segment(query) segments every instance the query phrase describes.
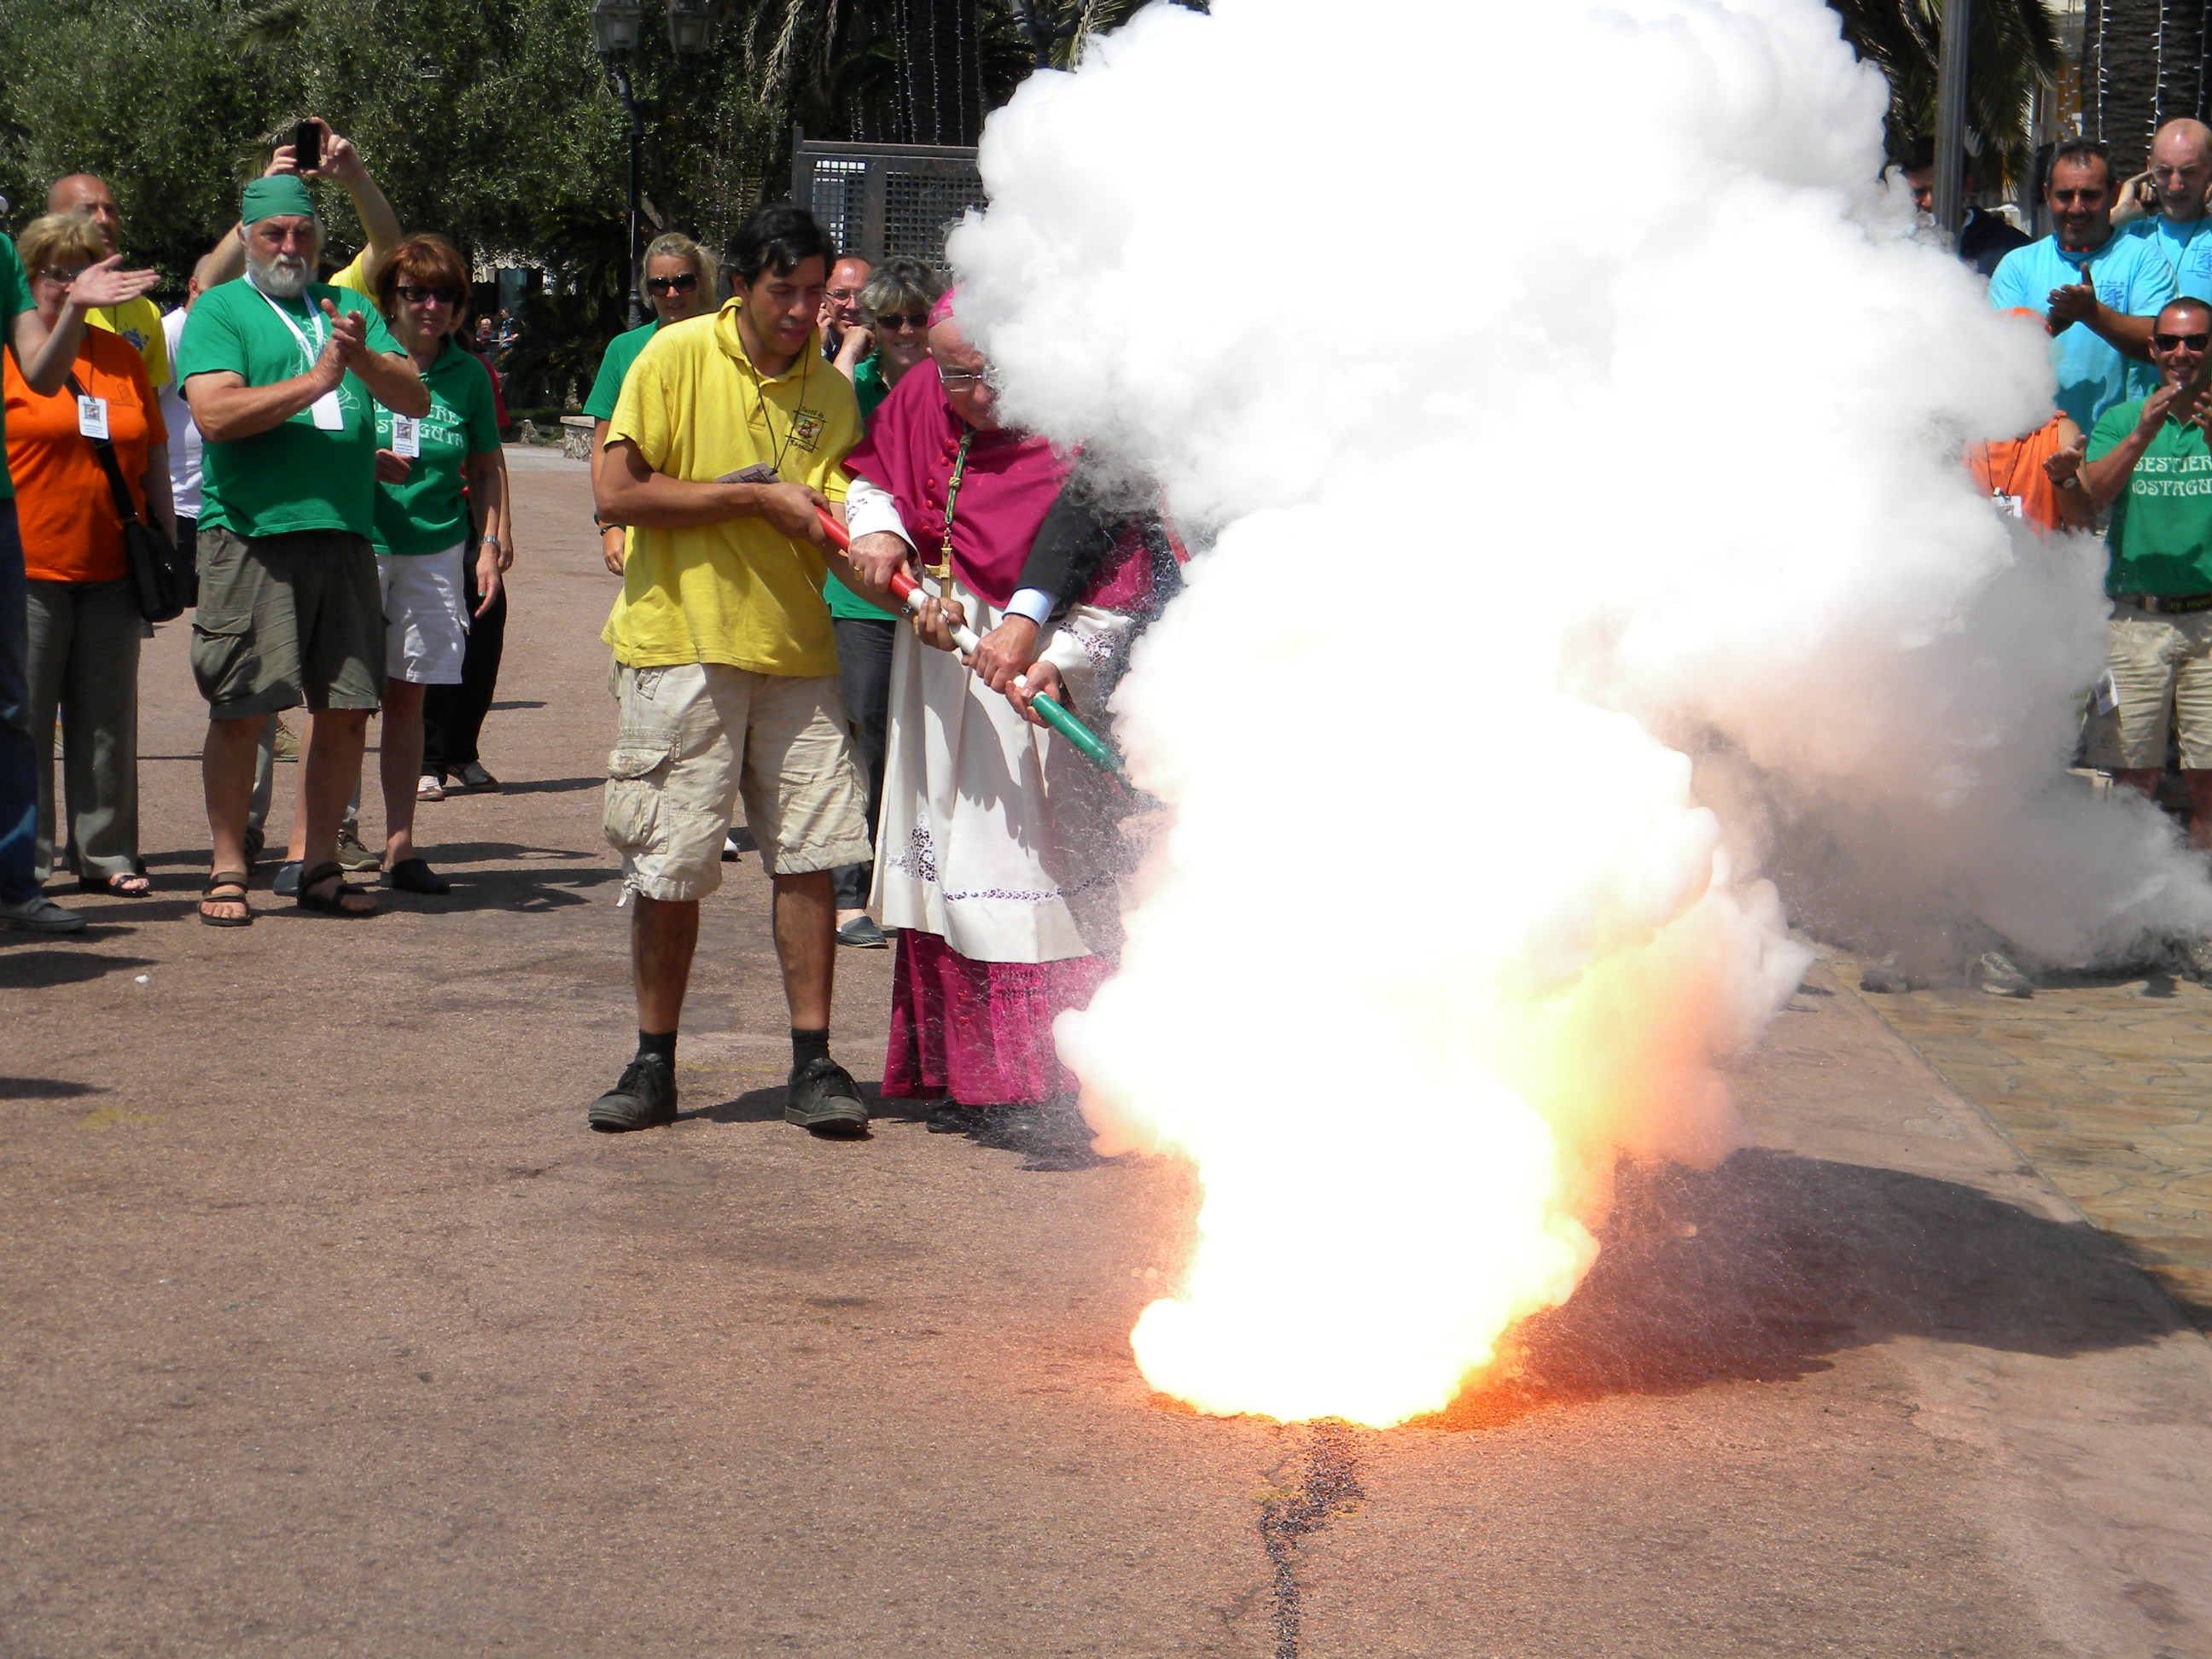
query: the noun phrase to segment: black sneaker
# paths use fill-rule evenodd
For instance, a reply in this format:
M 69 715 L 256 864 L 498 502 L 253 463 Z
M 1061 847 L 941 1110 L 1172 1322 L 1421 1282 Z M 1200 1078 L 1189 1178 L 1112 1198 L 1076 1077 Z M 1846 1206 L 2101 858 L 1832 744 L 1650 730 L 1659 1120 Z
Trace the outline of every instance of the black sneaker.
M 587 1123 L 594 1129 L 612 1133 L 671 1124 L 677 1116 L 678 1093 L 669 1061 L 659 1054 L 639 1054 L 628 1065 L 614 1088 L 595 1100 L 587 1110 Z
M 866 949 L 884 949 L 889 944 L 888 937 L 878 924 L 864 913 L 836 928 L 836 941 L 840 945 Z
M 869 1119 L 868 1110 L 850 1073 L 832 1060 L 822 1056 L 792 1072 L 784 1115 L 786 1121 L 823 1137 L 854 1138 L 866 1134 Z

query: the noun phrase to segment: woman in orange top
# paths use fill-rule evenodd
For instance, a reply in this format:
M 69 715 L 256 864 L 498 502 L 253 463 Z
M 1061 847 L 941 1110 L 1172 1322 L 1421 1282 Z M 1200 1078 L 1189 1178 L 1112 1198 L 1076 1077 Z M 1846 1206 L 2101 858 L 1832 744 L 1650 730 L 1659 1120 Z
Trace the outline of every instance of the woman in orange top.
M 57 860 L 52 741 L 58 707 L 63 729 L 70 854 L 82 887 L 134 896 L 150 890 L 139 861 L 136 765 L 138 661 L 141 639 L 150 632 L 138 615 L 112 490 L 90 435 L 104 428 L 137 514 L 174 537 L 165 427 L 138 352 L 118 337 L 88 328 L 70 369 L 75 386 L 41 398 L 29 390 L 11 353 L 3 365 L 7 462 L 15 482 L 28 587 L 28 719 L 40 763 L 36 874 L 45 879 Z M 106 256 L 99 231 L 88 217 L 52 214 L 32 222 L 16 240 L 36 309 L 50 326 L 58 319 L 78 271 Z

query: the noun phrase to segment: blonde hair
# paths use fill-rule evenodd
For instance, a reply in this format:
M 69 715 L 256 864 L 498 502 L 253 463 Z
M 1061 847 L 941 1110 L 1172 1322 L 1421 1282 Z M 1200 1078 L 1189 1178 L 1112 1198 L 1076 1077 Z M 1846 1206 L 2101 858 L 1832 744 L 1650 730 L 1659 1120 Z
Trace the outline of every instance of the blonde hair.
M 76 261 L 87 265 L 108 257 L 100 232 L 89 216 L 76 210 L 45 215 L 28 224 L 16 239 L 17 255 L 27 274 L 35 274 L 39 268 Z
M 715 264 L 694 240 L 679 233 L 671 232 L 659 234 L 647 246 L 641 261 L 639 274 L 641 290 L 648 264 L 656 258 L 676 257 L 687 259 L 698 276 L 702 306 L 711 307 L 718 302 L 719 292 Z

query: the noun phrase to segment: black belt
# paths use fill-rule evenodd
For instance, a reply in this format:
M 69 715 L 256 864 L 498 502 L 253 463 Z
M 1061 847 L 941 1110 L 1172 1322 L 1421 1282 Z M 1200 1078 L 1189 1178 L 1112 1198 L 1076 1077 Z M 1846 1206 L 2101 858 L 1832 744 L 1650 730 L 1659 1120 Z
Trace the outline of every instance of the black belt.
M 2120 594 L 2113 596 L 2114 604 L 2132 606 L 2150 614 L 2158 615 L 2185 614 L 2212 611 L 2212 593 L 2188 595 Z

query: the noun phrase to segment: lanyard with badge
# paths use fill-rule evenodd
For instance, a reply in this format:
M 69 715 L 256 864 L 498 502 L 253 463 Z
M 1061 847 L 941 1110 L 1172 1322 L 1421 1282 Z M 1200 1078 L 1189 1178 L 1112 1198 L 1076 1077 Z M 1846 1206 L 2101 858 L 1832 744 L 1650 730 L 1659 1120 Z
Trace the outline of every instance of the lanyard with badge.
M 316 335 L 311 344 L 309 335 L 275 299 L 264 293 L 261 296 L 299 343 L 308 370 L 312 371 L 328 336 L 312 307 L 308 313 L 308 326 Z M 314 425 L 319 430 L 341 431 L 344 425 L 338 391 L 335 388 L 315 399 L 308 408 Z

